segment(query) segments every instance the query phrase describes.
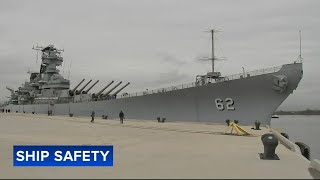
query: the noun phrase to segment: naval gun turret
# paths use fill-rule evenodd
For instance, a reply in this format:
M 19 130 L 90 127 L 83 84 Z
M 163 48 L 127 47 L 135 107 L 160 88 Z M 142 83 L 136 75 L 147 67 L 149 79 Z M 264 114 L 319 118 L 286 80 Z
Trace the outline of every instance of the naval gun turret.
M 101 96 L 101 95 L 105 89 L 109 87 L 114 81 L 111 81 L 110 83 L 101 90 L 96 94 L 92 94 L 93 99 L 94 98 L 98 98 L 97 97 Z
M 122 87 L 114 93 L 111 95 L 114 97 L 116 97 L 116 95 L 130 84 L 130 82 L 127 83 L 127 84 Z
M 72 96 L 74 95 L 76 90 L 85 80 L 84 78 L 74 89 L 70 90 L 69 91 L 69 95 Z
M 86 90 L 81 93 L 83 94 L 87 94 L 99 81 L 98 79 L 93 85 Z
M 109 95 L 110 93 L 111 92 L 116 88 L 123 82 L 121 80 L 119 83 L 107 92 L 103 95 L 105 97 Z
M 13 104 L 18 104 L 18 95 L 17 91 L 14 91 L 13 89 L 6 86 L 6 89 L 10 91 L 11 92 L 11 96 L 8 98 L 10 98 L 9 102 Z
M 84 88 L 90 84 L 92 80 L 91 79 L 88 83 L 83 86 L 80 90 L 76 90 L 75 93 L 77 95 L 82 94 L 82 92 L 84 89 Z

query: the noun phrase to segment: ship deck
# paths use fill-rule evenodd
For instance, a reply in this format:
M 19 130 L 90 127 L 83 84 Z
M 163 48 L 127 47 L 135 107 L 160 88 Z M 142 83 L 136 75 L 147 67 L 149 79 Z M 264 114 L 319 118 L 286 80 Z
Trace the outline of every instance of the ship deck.
M 262 127 L 260 131 L 254 130 L 249 126 L 241 126 L 252 135 L 247 136 L 227 135 L 222 134 L 227 129 L 227 125 L 171 122 L 161 123 L 154 121 L 131 120 L 125 119 L 122 126 L 117 119 L 103 119 L 98 116 L 92 124 L 89 117 L 79 117 L 51 116 L 35 114 L 0 113 L 0 178 L 313 178 L 308 169 L 310 162 L 300 155 L 288 149 L 280 143 L 275 151 L 281 160 L 263 160 L 259 159 L 259 153 L 263 153 L 263 145 L 260 138 L 262 134 L 270 133 L 269 129 Z M 114 145 L 114 167 L 13 167 L 13 145 L 26 145 L 32 144 L 39 145 Z

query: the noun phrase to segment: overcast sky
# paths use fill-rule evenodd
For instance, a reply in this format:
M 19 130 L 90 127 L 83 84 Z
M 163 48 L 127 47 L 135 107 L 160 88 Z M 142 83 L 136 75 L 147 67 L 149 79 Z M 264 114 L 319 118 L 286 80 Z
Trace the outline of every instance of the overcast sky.
M 39 71 L 40 59 L 36 58 L 36 53 L 31 46 L 38 44 L 44 46 L 52 44 L 59 48 L 64 49 L 64 66 L 59 67 L 62 74 L 71 80 L 71 88 L 84 78 L 88 80 L 101 80 L 91 92 L 97 92 L 112 80 L 132 83 L 123 92 L 132 92 L 181 84 L 195 81 L 195 75 L 207 73 L 211 67 L 210 62 L 201 62 L 197 60 L 201 57 L 210 55 L 210 34 L 204 32 L 212 28 L 223 29 L 222 33 L 217 34 L 216 55 L 227 57 L 227 61 L 217 61 L 217 70 L 221 71 L 223 75 L 228 75 L 242 72 L 242 66 L 247 71 L 277 66 L 293 62 L 299 56 L 299 36 L 298 31 L 302 29 L 302 55 L 304 59 L 304 76 L 296 91 L 279 107 L 283 110 L 292 110 L 310 108 L 320 108 L 320 82 L 319 78 L 320 58 L 320 10 L 320 1 L 302 0 L 270 0 L 266 1 L 246 0 L 232 0 L 211 1 L 194 0 L 190 1 L 158 0 L 145 0 L 85 1 L 75 0 L 62 1 L 30 0 L 26 1 L 6 0 L 0 0 L 0 100 L 5 100 L 10 94 L 5 87 L 17 88 L 29 78 L 28 70 Z

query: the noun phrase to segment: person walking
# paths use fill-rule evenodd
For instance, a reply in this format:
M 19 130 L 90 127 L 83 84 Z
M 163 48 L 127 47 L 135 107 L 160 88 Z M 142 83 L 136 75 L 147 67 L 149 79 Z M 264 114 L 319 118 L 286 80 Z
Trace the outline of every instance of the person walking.
M 91 123 L 94 123 L 94 119 L 95 113 L 93 110 L 91 114 L 92 120 L 91 118 Z
M 119 112 L 120 123 L 123 124 L 124 114 L 122 111 L 122 109 L 120 113 Z

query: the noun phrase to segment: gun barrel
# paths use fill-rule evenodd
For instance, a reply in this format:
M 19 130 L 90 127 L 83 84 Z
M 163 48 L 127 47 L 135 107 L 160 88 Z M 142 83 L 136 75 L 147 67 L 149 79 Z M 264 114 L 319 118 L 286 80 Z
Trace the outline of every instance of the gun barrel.
M 94 84 L 85 91 L 84 90 L 83 94 L 87 94 L 99 81 L 98 79 Z
M 103 91 L 111 85 L 114 81 L 111 81 L 110 83 L 97 93 L 96 96 L 97 96 L 101 95 Z
M 83 79 L 74 89 L 70 90 L 69 89 L 69 94 L 70 96 L 74 96 L 76 90 L 81 84 L 85 79 Z
M 79 95 L 77 94 L 82 94 L 82 92 L 86 86 L 90 84 L 92 80 L 91 80 L 81 88 L 76 94 Z
M 115 95 L 116 95 L 130 84 L 130 82 L 127 83 L 127 84 L 122 87 L 114 93 L 112 94 Z
M 122 82 L 121 80 L 119 83 L 107 92 L 102 96 L 108 96 L 106 95 L 110 94 L 111 90 L 112 91 L 119 86 Z
M 71 91 L 73 92 L 86 80 L 84 79 Z

